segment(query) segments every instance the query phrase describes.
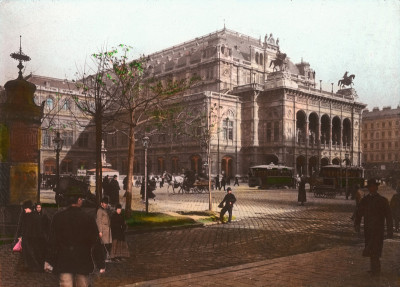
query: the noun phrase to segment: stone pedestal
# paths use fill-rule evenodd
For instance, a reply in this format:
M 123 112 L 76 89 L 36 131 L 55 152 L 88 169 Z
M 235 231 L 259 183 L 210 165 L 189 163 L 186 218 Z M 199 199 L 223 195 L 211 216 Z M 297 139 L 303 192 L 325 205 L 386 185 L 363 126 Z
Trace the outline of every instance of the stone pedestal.
M 26 81 L 21 77 L 5 84 L 5 93 L 0 96 L 0 184 L 0 205 L 17 205 L 28 199 L 36 202 L 36 198 L 38 187 L 38 160 L 40 144 L 40 132 L 41 120 L 43 113 L 43 108 L 34 104 L 34 93 L 36 89 L 35 85 Z
M 358 96 L 356 90 L 352 88 L 347 88 L 349 89 L 342 89 L 337 91 L 337 94 L 342 95 L 342 97 L 348 99 L 353 100 L 358 99 Z

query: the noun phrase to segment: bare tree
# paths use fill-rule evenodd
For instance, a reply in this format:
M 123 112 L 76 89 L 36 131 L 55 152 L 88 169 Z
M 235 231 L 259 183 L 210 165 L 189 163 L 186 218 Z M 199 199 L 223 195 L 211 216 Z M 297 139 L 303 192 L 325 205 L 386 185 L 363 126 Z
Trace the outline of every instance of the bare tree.
M 121 91 L 119 85 L 112 78 L 112 74 L 115 55 L 118 51 L 114 49 L 107 51 L 104 48 L 103 51 L 91 55 L 92 62 L 84 65 L 83 71 L 77 73 L 76 86 L 84 98 L 73 95 L 76 105 L 82 113 L 88 116 L 93 120 L 95 128 L 95 145 L 96 179 L 96 197 L 98 204 L 102 199 L 102 167 L 101 152 L 103 127 L 112 120 L 114 114 L 118 112 L 118 105 L 115 105 L 115 100 Z
M 195 78 L 175 81 L 170 79 L 163 82 L 149 76 L 147 64 L 148 59 L 144 55 L 138 59 L 130 62 L 126 54 L 130 51 L 131 47 L 124 45 L 120 45 L 118 49 L 122 50 L 123 55 L 117 57 L 115 52 L 113 60 L 113 74 L 109 79 L 114 85 L 118 86 L 118 104 L 120 108 L 120 114 L 116 120 L 122 126 L 127 128 L 128 132 L 128 179 L 126 197 L 126 212 L 129 217 L 131 210 L 133 169 L 135 148 L 135 132 L 138 127 L 141 127 L 142 132 L 153 133 L 158 130 L 163 126 L 175 123 L 184 113 L 182 109 L 179 105 L 170 105 L 169 100 L 181 94 L 195 83 L 199 79 Z

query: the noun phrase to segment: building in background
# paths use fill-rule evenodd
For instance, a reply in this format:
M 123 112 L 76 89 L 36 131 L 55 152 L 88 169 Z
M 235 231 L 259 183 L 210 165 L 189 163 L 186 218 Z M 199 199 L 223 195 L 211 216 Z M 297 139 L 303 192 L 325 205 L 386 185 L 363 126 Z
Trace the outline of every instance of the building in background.
M 315 73 L 308 63 L 302 60 L 295 65 L 286 54 L 280 51 L 279 40 L 274 38 L 272 34 L 265 36 L 264 41 L 225 28 L 219 31 L 200 37 L 149 55 L 149 71 L 152 76 L 162 81 L 170 79 L 177 80 L 198 76 L 202 79 L 201 84 L 187 92 L 184 98 L 185 105 L 202 110 L 206 110 L 215 103 L 220 108 L 216 117 L 216 131 L 211 143 L 211 153 L 212 175 L 221 174 L 231 177 L 247 175 L 249 168 L 254 165 L 274 163 L 294 167 L 298 174 L 310 175 L 319 169 L 321 165 L 334 164 L 361 165 L 361 114 L 366 105 L 359 102 L 356 91 L 351 88 L 339 90 L 337 93 L 331 92 L 316 88 Z M 160 174 L 165 170 L 178 173 L 190 169 L 198 173 L 204 171 L 204 165 L 207 161 L 206 155 L 199 145 L 189 138 L 172 139 L 167 135 L 156 135 L 151 138 L 148 159 L 150 172 Z M 105 142 L 112 165 L 123 172 L 127 165 L 125 140 L 114 134 Z M 139 143 L 135 149 L 135 173 L 143 173 L 143 152 Z
M 56 161 L 53 140 L 58 130 L 63 141 L 63 147 L 60 153 L 60 174 L 68 175 L 72 174 L 76 175 L 78 169 L 86 170 L 95 166 L 94 137 L 94 132 L 89 124 L 91 119 L 86 116 L 78 109 L 72 96 L 80 96 L 74 82 L 65 80 L 31 74 L 25 78 L 26 80 L 36 85 L 36 89 L 34 97 L 36 104 L 39 105 L 44 101 L 44 114 L 41 131 L 40 170 L 42 174 L 47 175 L 55 174 L 56 166 Z
M 381 110 L 377 107 L 372 109 L 372 111 L 366 110 L 362 113 L 363 123 L 362 141 L 363 149 L 363 165 L 369 176 L 387 177 L 395 170 L 400 170 L 400 105 L 397 108 L 385 107 Z
M 150 75 L 160 81 L 187 79 L 196 76 L 201 78 L 200 84 L 189 90 L 177 100 L 189 109 L 210 113 L 212 106 L 219 106 L 212 118 L 214 129 L 210 149 L 212 177 L 221 174 L 228 177 L 247 176 L 250 166 L 273 163 L 292 166 L 299 175 L 310 175 L 319 170 L 322 165 L 333 164 L 361 165 L 362 153 L 361 139 L 362 111 L 366 105 L 359 102 L 356 91 L 351 88 L 343 88 L 336 92 L 328 91 L 321 90 L 321 82 L 316 83 L 316 75 L 310 64 L 302 60 L 296 64 L 279 48 L 279 41 L 271 34 L 258 39 L 225 28 L 218 31 L 148 55 Z M 37 86 L 35 100 L 38 105 L 45 100 L 45 115 L 42 126 L 40 163 L 41 173 L 50 174 L 55 171 L 55 154 L 52 142 L 56 131 L 60 131 L 65 144 L 60 156 L 60 174 L 76 174 L 78 170 L 95 168 L 94 132 L 87 117 L 80 112 L 71 96 L 80 96 L 73 82 L 30 74 L 26 79 Z M 180 173 L 184 170 L 192 170 L 199 174 L 206 171 L 207 152 L 200 142 L 189 136 L 181 136 L 166 132 L 151 136 L 151 144 L 148 150 L 148 164 L 150 173 L 160 174 L 165 170 L 172 173 Z M 105 146 L 111 167 L 123 174 L 127 173 L 128 138 L 123 131 L 104 135 Z M 134 174 L 144 174 L 144 153 L 139 137 L 138 141 L 135 146 Z

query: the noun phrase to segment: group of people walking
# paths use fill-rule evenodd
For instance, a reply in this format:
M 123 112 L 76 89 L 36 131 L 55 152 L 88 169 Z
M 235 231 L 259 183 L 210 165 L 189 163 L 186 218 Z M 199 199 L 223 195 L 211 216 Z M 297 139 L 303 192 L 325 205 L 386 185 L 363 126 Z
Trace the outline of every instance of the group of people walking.
M 42 208 L 40 203 L 34 204 L 29 200 L 24 202 L 17 230 L 17 240 L 22 247 L 23 270 L 35 272 L 53 272 L 59 275 L 60 286 L 79 286 L 85 287 L 90 286 L 89 274 L 97 270 L 101 273 L 105 273 L 106 262 L 118 262 L 130 256 L 128 247 L 125 237 L 126 225 L 121 206 L 118 202 L 113 213 L 109 208 L 109 200 L 105 196 L 101 201 L 101 205 L 98 209 L 95 218 L 81 208 L 84 201 L 84 196 L 80 194 L 71 194 L 67 196 L 68 206 L 55 214 L 51 221 Z
M 111 180 L 107 174 L 103 179 L 102 185 L 103 189 L 103 192 L 104 196 L 109 198 L 109 205 L 110 203 L 113 207 L 114 206 L 119 203 L 119 195 L 120 187 L 118 181 L 118 176 L 115 174 Z

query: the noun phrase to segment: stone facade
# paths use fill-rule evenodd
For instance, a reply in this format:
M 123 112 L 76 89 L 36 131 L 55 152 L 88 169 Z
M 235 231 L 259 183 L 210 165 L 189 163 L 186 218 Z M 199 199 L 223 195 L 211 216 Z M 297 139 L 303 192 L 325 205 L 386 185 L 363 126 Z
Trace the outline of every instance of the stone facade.
M 363 164 L 371 176 L 380 176 L 384 177 L 388 175 L 392 169 L 400 169 L 399 165 L 400 159 L 400 105 L 397 108 L 385 107 L 381 110 L 378 108 L 373 108 L 372 111 L 366 110 L 362 113 L 363 123 L 362 143 L 363 145 Z
M 246 176 L 251 165 L 273 163 L 295 167 L 296 173 L 310 175 L 326 164 L 340 164 L 346 159 L 353 165 L 361 165 L 361 115 L 365 105 L 359 102 L 355 89 L 340 90 L 336 93 L 316 89 L 315 72 L 306 61 L 295 64 L 280 50 L 279 42 L 271 33 L 262 40 L 224 29 L 148 55 L 150 76 L 162 81 L 184 79 L 199 75 L 201 82 L 178 99 L 188 108 L 209 113 L 214 104 L 219 108 L 212 117 L 213 133 L 210 150 L 212 175 Z M 61 154 L 61 173 L 75 173 L 78 168 L 94 168 L 94 137 L 87 118 L 82 115 L 71 100 L 71 94 L 78 94 L 74 84 L 62 80 L 32 75 L 28 80 L 37 85 L 36 102 L 46 101 L 45 112 L 47 116 L 42 126 L 41 171 L 50 174 L 55 166 L 55 155 L 52 145 L 52 138 L 55 134 L 54 130 L 61 130 L 67 143 Z M 166 134 L 158 134 L 151 137 L 151 143 L 148 153 L 149 173 L 160 174 L 165 170 L 177 174 L 189 169 L 204 173 L 208 155 L 199 142 L 189 137 L 171 137 Z M 128 140 L 124 132 L 115 132 L 104 137 L 107 156 L 112 167 L 122 174 L 127 174 Z M 139 140 L 135 146 L 134 175 L 143 174 L 144 151 Z M 65 104 L 70 105 L 66 110 Z M 49 126 L 55 127 L 52 131 Z
M 298 64 L 293 64 L 287 56 L 285 65 L 275 69 L 272 62 L 276 61 L 280 52 L 279 43 L 271 34 L 262 41 L 234 31 L 224 29 L 153 54 L 148 55 L 151 75 L 162 81 L 169 79 L 177 80 L 194 76 L 201 76 L 202 82 L 186 94 L 185 100 L 188 106 L 196 106 L 203 109 L 212 102 L 217 102 L 221 109 L 216 118 L 216 126 L 215 135 L 211 143 L 212 175 L 223 174 L 231 177 L 236 175 L 245 176 L 252 165 L 272 162 L 294 167 L 297 173 L 309 175 L 319 169 L 321 165 L 332 164 L 340 164 L 345 160 L 354 165 L 361 165 L 361 114 L 365 105 L 357 101 L 358 97 L 354 89 L 340 90 L 336 93 L 316 89 L 314 70 L 310 68 L 310 64 L 302 61 Z M 160 174 L 165 170 L 178 174 L 184 169 L 191 169 L 197 172 L 204 171 L 204 164 L 207 160 L 205 152 L 189 138 L 169 142 L 168 148 L 153 136 L 148 158 L 151 173 Z M 135 172 L 142 173 L 143 157 L 140 145 L 136 145 Z M 111 162 L 118 163 L 123 160 L 124 153 L 116 152 L 109 140 L 107 147 L 110 153 Z
M 55 174 L 56 167 L 56 163 L 53 139 L 54 139 L 58 130 L 63 141 L 63 148 L 60 153 L 60 175 L 76 174 L 77 169 L 88 169 L 94 167 L 95 157 L 94 146 L 95 148 L 94 135 L 94 130 L 89 126 L 90 120 L 87 116 L 83 115 L 76 105 L 72 96 L 76 96 L 81 97 L 74 83 L 66 80 L 30 74 L 26 80 L 36 85 L 36 90 L 34 96 L 34 100 L 38 105 L 44 102 L 44 116 L 42 120 L 41 133 L 40 172 L 45 175 Z

